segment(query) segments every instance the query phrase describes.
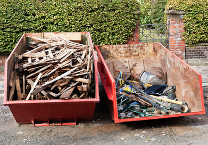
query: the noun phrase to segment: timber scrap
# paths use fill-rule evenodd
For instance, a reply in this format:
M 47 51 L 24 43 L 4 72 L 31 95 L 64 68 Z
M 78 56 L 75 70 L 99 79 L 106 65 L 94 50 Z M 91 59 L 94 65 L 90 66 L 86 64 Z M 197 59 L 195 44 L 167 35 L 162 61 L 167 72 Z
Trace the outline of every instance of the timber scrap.
M 31 40 L 32 40 L 29 44 L 29 49 L 24 54 L 19 54 L 15 53 L 15 64 L 13 70 L 11 74 L 10 84 L 10 94 L 9 99 L 10 101 L 17 100 L 38 100 L 61 99 L 70 99 L 93 98 L 94 92 L 93 64 L 92 48 L 86 43 L 85 45 L 55 36 L 42 39 L 40 38 L 27 36 Z

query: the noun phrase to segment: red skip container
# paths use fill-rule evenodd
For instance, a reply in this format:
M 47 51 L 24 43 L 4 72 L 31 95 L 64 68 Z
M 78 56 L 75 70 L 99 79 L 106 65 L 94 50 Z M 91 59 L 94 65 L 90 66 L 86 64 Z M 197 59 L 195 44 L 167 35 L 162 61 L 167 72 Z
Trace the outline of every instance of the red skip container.
M 27 47 L 26 37 L 27 35 L 41 38 L 44 36 L 50 36 L 54 34 L 58 36 L 61 35 L 63 38 L 74 41 L 80 41 L 84 43 L 87 40 L 91 48 L 93 48 L 93 46 L 89 32 L 70 32 L 50 33 L 44 32 L 46 33 L 27 33 L 23 35 L 9 56 L 5 63 L 5 68 L 4 91 L 4 97 L 3 104 L 9 107 L 17 123 L 22 124 L 28 124 L 33 123 L 34 126 L 39 126 L 62 125 L 76 125 L 76 120 L 83 121 L 88 121 L 93 119 L 95 107 L 96 103 L 99 103 L 99 93 L 98 80 L 97 61 L 97 57 L 93 51 L 94 60 L 95 84 L 95 97 L 87 99 L 75 99 L 63 100 L 59 99 L 49 100 L 38 100 L 8 101 L 9 95 L 9 82 L 11 74 L 12 69 L 14 65 L 14 53 L 21 54 L 25 52 Z
M 128 44 L 120 45 L 111 45 L 95 46 L 98 56 L 98 70 L 103 84 L 108 98 L 106 99 L 109 111 L 113 120 L 117 123 L 124 122 L 137 121 L 157 119 L 184 116 L 205 114 L 205 110 L 203 97 L 202 78 L 200 74 L 193 69 L 187 64 L 159 43 L 139 43 L 141 44 L 136 44 L 126 45 Z M 186 102 L 191 112 L 178 114 L 148 117 L 137 118 L 119 119 L 118 116 L 117 104 L 115 83 L 114 76 L 114 70 L 118 70 L 123 72 L 127 70 L 131 71 L 134 74 L 139 74 L 146 68 L 155 66 L 160 67 L 167 73 L 167 85 L 176 85 L 176 94 L 177 98 Z

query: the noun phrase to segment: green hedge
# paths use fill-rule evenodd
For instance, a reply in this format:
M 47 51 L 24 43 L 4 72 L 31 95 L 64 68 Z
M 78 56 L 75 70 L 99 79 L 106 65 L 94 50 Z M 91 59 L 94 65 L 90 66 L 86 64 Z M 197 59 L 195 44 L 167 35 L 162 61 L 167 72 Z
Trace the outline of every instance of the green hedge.
M 185 41 L 187 44 L 202 43 L 207 43 L 208 41 L 208 0 L 169 0 L 168 4 L 166 6 L 166 10 L 172 10 L 170 9 L 178 10 L 182 10 L 187 12 L 187 13 L 183 18 L 185 23 L 184 30 L 185 28 L 185 33 L 183 33 L 183 37 Z
M 0 15 L 0 52 L 7 53 L 11 52 L 23 33 L 46 32 L 90 32 L 93 41 L 95 45 L 102 45 L 121 44 L 126 43 L 128 37 L 130 37 L 134 28 L 136 27 L 137 20 L 138 15 L 134 15 L 135 11 L 139 11 L 139 3 L 135 0 L 38 0 L 8 0 L 5 2 L 0 2 L 0 6 L 1 10 Z
M 140 24 L 159 24 L 164 23 L 164 15 L 165 7 L 168 1 L 168 0 L 140 0 L 141 6 L 141 10 L 140 8 L 141 13 L 140 18 Z

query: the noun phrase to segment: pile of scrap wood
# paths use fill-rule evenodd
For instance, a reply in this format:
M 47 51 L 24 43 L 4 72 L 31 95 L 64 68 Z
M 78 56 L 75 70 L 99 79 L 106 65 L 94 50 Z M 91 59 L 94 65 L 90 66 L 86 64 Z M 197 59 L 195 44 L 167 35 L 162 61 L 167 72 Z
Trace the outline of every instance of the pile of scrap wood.
M 94 93 L 93 63 L 93 57 L 91 47 L 90 48 L 86 41 L 86 45 L 70 41 L 56 36 L 48 38 L 40 39 L 41 38 L 26 36 L 33 41 L 29 42 L 29 50 L 23 54 L 19 54 L 15 53 L 15 64 L 11 76 L 9 84 L 10 86 L 10 93 L 9 100 L 37 100 L 60 99 L 74 99 L 89 98 L 93 97 Z

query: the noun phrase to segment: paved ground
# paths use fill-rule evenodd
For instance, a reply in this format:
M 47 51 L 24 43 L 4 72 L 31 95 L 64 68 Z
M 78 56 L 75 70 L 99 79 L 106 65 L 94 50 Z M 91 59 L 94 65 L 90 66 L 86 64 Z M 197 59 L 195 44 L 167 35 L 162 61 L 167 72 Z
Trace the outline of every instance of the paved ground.
M 208 139 L 208 114 L 203 115 L 175 118 L 155 120 L 138 122 L 134 122 L 115 124 L 111 119 L 105 103 L 103 99 L 106 95 L 104 90 L 102 84 L 100 84 L 100 95 L 101 103 L 97 104 L 95 113 L 93 121 L 87 122 L 78 122 L 78 126 L 66 126 L 34 127 L 32 125 L 18 125 L 15 121 L 8 107 L 3 106 L 2 102 L 3 98 L 3 83 L 4 77 L 3 71 L 4 67 L 0 65 L 0 144 L 58 144 L 56 145 L 65 144 L 110 144 L 151 144 L 158 145 L 162 144 L 175 145 L 196 145 L 200 144 L 203 145 L 207 145 Z M 197 71 L 202 72 L 203 81 L 205 86 L 203 87 L 204 91 L 204 95 L 206 111 L 207 113 L 208 105 L 208 88 L 206 85 L 207 82 L 206 77 L 206 71 L 208 67 L 205 65 L 192 65 Z

